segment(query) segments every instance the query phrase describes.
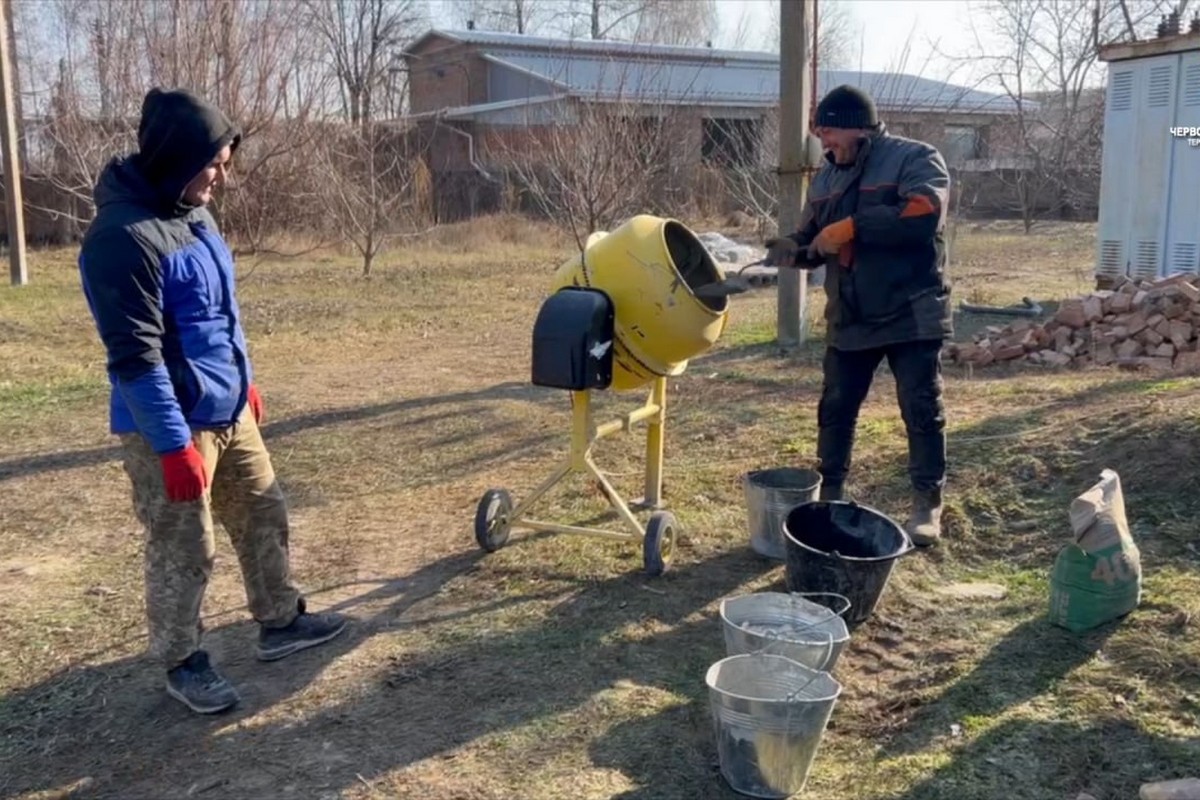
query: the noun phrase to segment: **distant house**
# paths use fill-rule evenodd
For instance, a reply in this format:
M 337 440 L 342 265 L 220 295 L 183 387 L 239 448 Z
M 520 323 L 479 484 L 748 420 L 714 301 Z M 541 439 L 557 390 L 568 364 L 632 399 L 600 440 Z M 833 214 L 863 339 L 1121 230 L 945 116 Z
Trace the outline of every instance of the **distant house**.
M 668 107 L 680 120 L 678 144 L 697 165 L 772 159 L 774 154 L 752 152 L 779 103 L 779 56 L 769 53 L 575 39 L 554 39 L 485 31 L 434 29 L 414 41 L 403 54 L 409 76 L 409 117 L 428 131 L 430 170 L 438 177 L 487 173 L 495 143 L 523 138 L 537 142 L 537 129 L 569 124 L 581 104 L 623 104 L 650 112 Z M 890 131 L 922 139 L 939 147 L 956 174 L 969 174 L 1016 168 L 1014 122 L 1017 105 L 1008 97 L 911 75 L 818 69 L 816 96 L 840 84 L 854 84 L 871 93 Z

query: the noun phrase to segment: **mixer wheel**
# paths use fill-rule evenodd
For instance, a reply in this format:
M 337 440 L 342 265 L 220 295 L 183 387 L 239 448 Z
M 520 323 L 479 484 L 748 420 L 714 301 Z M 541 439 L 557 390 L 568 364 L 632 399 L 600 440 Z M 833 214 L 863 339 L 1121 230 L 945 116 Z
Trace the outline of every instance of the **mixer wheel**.
M 504 546 L 508 539 L 511 525 L 509 517 L 513 509 L 512 498 L 505 489 L 489 489 L 483 496 L 479 502 L 475 519 L 475 537 L 480 547 L 488 552 L 494 552 Z
M 658 576 L 666 572 L 673 550 L 677 525 L 675 518 L 669 511 L 658 511 L 651 515 L 646 526 L 643 544 L 644 570 L 651 576 Z

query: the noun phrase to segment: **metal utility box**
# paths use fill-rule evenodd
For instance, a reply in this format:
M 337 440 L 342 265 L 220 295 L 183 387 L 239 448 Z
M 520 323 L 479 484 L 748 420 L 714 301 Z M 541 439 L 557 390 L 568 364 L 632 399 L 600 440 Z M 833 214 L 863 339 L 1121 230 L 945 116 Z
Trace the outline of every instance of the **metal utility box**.
M 1109 63 L 1104 124 L 1100 207 L 1095 271 L 1098 283 L 1105 284 L 1117 278 L 1154 279 L 1180 273 L 1200 274 L 1200 34 L 1187 34 L 1102 48 L 1100 58 Z

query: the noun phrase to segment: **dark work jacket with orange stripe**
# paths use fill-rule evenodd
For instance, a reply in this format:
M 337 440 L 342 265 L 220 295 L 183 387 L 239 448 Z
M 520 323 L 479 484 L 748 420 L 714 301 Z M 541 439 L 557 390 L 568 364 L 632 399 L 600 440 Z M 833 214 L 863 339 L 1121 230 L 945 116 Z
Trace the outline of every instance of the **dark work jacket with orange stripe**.
M 925 143 L 888 134 L 882 129 L 863 140 L 855 164 L 838 166 L 829 157 L 812 181 L 798 231 L 791 237 L 804 249 L 825 226 L 848 217 L 853 219 L 853 241 L 825 262 L 827 342 L 836 349 L 861 350 L 909 341 L 946 339 L 953 333 L 949 281 L 945 273 L 944 231 L 950 178 L 940 152 Z

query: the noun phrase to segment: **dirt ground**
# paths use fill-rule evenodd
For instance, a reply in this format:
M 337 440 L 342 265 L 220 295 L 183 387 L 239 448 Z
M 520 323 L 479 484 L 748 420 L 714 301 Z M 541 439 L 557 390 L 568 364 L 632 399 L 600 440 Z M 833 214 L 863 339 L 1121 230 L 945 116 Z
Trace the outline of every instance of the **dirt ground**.
M 528 384 L 531 328 L 552 272 L 571 250 L 552 230 L 502 218 L 445 230 L 391 252 L 367 281 L 344 255 L 242 264 L 240 295 L 267 413 L 265 435 L 293 512 L 293 564 L 314 606 L 348 612 L 353 627 L 334 643 L 268 665 L 253 660 L 254 634 L 230 546 L 218 535 L 218 564 L 205 606 L 206 643 L 244 698 L 233 713 L 199 718 L 163 694 L 161 672 L 144 657 L 141 539 L 107 421 L 103 358 L 82 301 L 70 252 L 34 254 L 28 287 L 0 290 L 0 798 L 418 798 L 432 800 L 603 798 L 658 800 L 736 797 L 720 776 L 703 674 L 725 651 L 717 608 L 722 597 L 783 587 L 784 568 L 749 549 L 741 476 L 754 467 L 811 464 L 820 381 L 820 291 L 813 296 L 814 340 L 790 357 L 775 352 L 773 289 L 736 297 L 725 337 L 669 386 L 665 498 L 684 530 L 668 573 L 646 578 L 637 545 L 516 531 L 508 547 L 485 555 L 471 530 L 477 501 L 492 486 L 524 497 L 566 457 L 568 398 Z M 1132 798 L 1143 781 L 1185 776 L 1200 763 L 1200 653 L 1195 622 L 1200 606 L 1194 477 L 1200 458 L 1195 377 L 1001 366 L 972 372 L 946 367 L 951 472 L 944 546 L 900 561 L 875 616 L 857 631 L 836 671 L 843 688 L 803 796 L 837 799 Z M 1120 472 L 1144 570 L 1143 602 L 1130 617 L 1087 634 L 1071 634 L 1046 623 L 1049 566 L 1068 537 L 1067 506 L 1107 466 Z M 957 298 L 979 303 L 1050 302 L 1088 287 L 1093 228 L 1061 225 L 1027 237 L 1009 223 L 961 224 L 952 253 Z M 906 507 L 905 442 L 890 375 L 882 369 L 861 419 L 851 492 L 862 501 L 902 518 Z M 596 459 L 627 499 L 640 495 L 643 439 L 637 430 L 599 444 Z M 595 484 L 575 478 L 538 506 L 538 517 L 592 525 L 607 505 Z M 946 595 L 945 587 L 966 580 L 1000 584 L 1002 600 Z M 638 394 L 600 398 L 601 417 L 637 406 Z M 960 336 L 991 320 L 961 319 Z

